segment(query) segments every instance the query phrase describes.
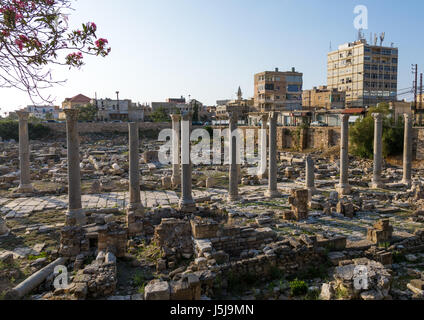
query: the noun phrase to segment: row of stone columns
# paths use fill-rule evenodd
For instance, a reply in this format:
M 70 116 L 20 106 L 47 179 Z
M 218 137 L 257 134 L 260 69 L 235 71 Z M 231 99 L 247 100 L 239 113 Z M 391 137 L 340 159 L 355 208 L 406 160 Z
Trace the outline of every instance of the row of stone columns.
M 192 193 L 192 169 L 190 153 L 191 114 L 186 114 L 182 118 L 178 115 L 172 116 L 173 132 L 173 181 L 177 184 L 181 182 L 181 189 L 180 210 L 187 212 L 193 212 L 196 208 Z M 79 143 L 78 127 L 78 110 L 72 109 L 65 109 L 67 132 L 68 172 L 68 211 L 66 215 L 68 225 L 85 225 L 86 217 L 82 209 Z M 139 159 L 139 137 L 137 124 L 129 123 L 130 173 L 130 202 L 127 209 L 129 217 L 135 217 L 142 216 L 144 212 L 140 196 Z M 266 132 L 266 123 L 269 118 L 269 138 L 268 189 L 265 196 L 272 198 L 280 196 L 277 187 L 277 112 L 272 112 L 262 116 L 262 130 Z M 24 192 L 29 192 L 33 191 L 30 179 L 29 162 L 28 112 L 19 111 L 20 163 L 21 174 L 19 191 Z M 349 194 L 351 190 L 348 177 L 349 115 L 341 115 L 341 140 L 340 183 L 336 187 L 341 195 Z M 239 197 L 238 192 L 239 174 L 237 139 L 232 133 L 237 129 L 237 114 L 233 113 L 230 117 L 230 174 L 229 201 L 236 201 Z M 372 188 L 382 188 L 381 176 L 382 166 L 382 114 L 373 114 L 375 121 L 374 165 Z M 405 114 L 404 165 L 403 183 L 410 185 L 412 169 L 412 118 Z M 306 170 L 307 188 L 311 191 L 315 191 L 314 180 L 314 162 L 309 156 L 306 161 Z M 266 133 L 261 136 L 261 153 L 260 168 L 267 166 Z M 180 128 L 181 126 L 181 153 L 179 146 Z M 180 171 L 180 154 L 182 159 Z M 180 127 L 180 119 L 184 120 Z
M 348 152 L 349 144 L 349 115 L 341 115 L 341 134 L 340 145 L 341 149 L 340 164 L 340 181 L 336 188 L 340 195 L 347 195 L 351 193 L 351 187 L 349 183 L 348 171 L 349 163 L 349 156 Z M 373 177 L 370 186 L 371 188 L 376 189 L 383 188 L 384 184 L 382 181 L 382 160 L 383 162 L 382 150 L 383 114 L 378 113 L 372 114 L 375 123 L 374 134 L 374 152 Z M 404 114 L 405 121 L 404 144 L 403 169 L 403 178 L 402 183 L 409 187 L 412 183 L 412 143 L 413 125 L 411 116 L 407 114 Z

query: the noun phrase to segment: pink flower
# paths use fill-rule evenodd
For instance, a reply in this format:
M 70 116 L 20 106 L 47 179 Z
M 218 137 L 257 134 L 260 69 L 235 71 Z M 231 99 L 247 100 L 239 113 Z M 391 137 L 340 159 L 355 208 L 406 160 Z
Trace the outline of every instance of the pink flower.
M 96 41 L 95 42 L 96 47 L 100 49 L 103 49 L 106 43 L 107 44 L 108 44 L 108 40 L 103 38 L 101 38 Z
M 23 43 L 20 39 L 16 39 L 15 42 L 15 43 L 18 47 L 21 52 L 23 49 Z

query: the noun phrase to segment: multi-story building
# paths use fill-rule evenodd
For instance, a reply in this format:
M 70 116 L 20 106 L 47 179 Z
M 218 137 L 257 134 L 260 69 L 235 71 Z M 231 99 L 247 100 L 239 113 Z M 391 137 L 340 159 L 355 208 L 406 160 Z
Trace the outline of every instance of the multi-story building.
M 182 95 L 181 98 L 168 98 L 167 101 L 169 103 L 184 104 L 186 103 L 186 100 Z
M 61 111 L 59 107 L 60 106 L 49 106 L 51 105 L 41 106 L 40 106 L 31 105 L 27 106 L 26 111 L 30 113 L 30 115 L 40 119 L 49 120 L 55 120 L 59 119 L 59 115 Z
M 373 45 L 368 44 L 364 38 L 360 40 L 352 43 L 347 43 L 340 46 L 337 51 L 330 52 L 328 55 L 328 69 L 327 82 L 328 88 L 346 91 L 346 104 L 347 108 L 375 105 L 380 102 L 386 102 L 395 101 L 397 96 L 398 64 L 398 48 Z
M 83 107 L 93 102 L 93 99 L 90 98 L 81 94 L 79 94 L 71 98 L 66 98 L 62 104 L 62 108 L 65 109 L 70 109 L 79 107 Z
M 164 113 L 171 115 L 171 114 L 180 113 L 182 114 L 188 112 L 193 112 L 195 106 L 197 106 L 199 114 L 203 114 L 207 111 L 204 106 L 199 100 L 192 99 L 187 103 L 185 98 L 181 97 L 182 98 L 170 98 L 165 102 L 151 102 L 150 105 L 152 112 L 155 112 L 162 109 L 166 112 Z
M 343 109 L 345 106 L 345 102 L 346 94 L 344 91 L 340 91 L 336 88 L 330 89 L 326 86 L 320 86 L 319 88 L 315 87 L 311 90 L 304 90 L 302 96 L 302 103 L 303 109 L 325 109 L 329 110 L 332 109 Z
M 279 111 L 301 109 L 302 105 L 303 74 L 298 72 L 293 67 L 291 71 L 281 72 L 276 67 L 275 71 L 267 71 L 254 75 L 254 105 L 258 112 Z
M 100 99 L 94 100 L 94 104 L 98 110 L 97 118 L 101 121 L 134 121 L 136 122 L 140 121 L 144 121 L 144 107 L 137 103 L 133 103 L 130 99 L 116 100 L 108 99 L 108 98 L 106 99 Z
M 237 112 L 239 121 L 247 121 L 249 117 L 249 112 L 253 111 L 254 103 L 254 99 L 243 99 L 243 95 L 240 86 L 237 93 L 237 100 L 223 100 L 224 102 L 226 101 L 225 105 L 221 105 L 217 106 L 216 111 L 216 118 L 220 120 L 228 120 L 228 116 L 230 112 Z

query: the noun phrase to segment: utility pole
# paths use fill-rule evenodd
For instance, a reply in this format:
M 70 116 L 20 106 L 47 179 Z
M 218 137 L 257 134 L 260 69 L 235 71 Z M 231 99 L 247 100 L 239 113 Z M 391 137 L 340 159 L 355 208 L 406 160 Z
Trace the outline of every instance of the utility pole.
M 119 91 L 116 91 L 117 99 L 117 108 L 119 120 L 121 120 L 120 110 L 119 101 Z
M 420 74 L 420 79 L 419 96 L 419 108 L 421 111 L 422 107 L 423 99 L 422 100 L 423 96 L 423 73 Z
M 419 94 L 419 98 L 417 94 L 418 104 L 418 112 L 419 116 L 418 117 L 419 125 L 422 126 L 422 115 L 423 117 L 422 111 L 423 113 L 422 104 L 422 93 L 423 87 L 422 89 L 423 83 L 423 75 L 421 72 L 420 77 L 420 81 Z
M 414 79 L 415 79 L 413 84 L 414 100 L 414 110 L 418 109 L 417 108 L 417 102 L 418 84 L 418 65 L 416 64 L 414 65 L 412 65 L 412 71 L 414 75 Z

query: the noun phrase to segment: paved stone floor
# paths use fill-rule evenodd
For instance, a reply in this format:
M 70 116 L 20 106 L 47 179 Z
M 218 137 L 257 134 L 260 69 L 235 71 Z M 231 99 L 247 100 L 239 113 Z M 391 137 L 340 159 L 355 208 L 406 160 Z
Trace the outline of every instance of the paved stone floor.
M 395 203 L 391 202 L 389 207 L 393 210 L 388 213 L 382 209 L 368 212 L 359 212 L 354 219 L 349 219 L 342 216 L 326 216 L 319 212 L 311 211 L 309 220 L 301 222 L 283 222 L 277 225 L 277 229 L 284 234 L 300 234 L 306 232 L 323 232 L 347 236 L 350 242 L 363 241 L 366 237 L 367 228 L 371 227 L 376 221 L 382 218 L 389 218 L 395 229 L 395 234 L 402 235 L 413 233 L 414 229 L 420 227 L 419 223 L 411 222 L 405 214 L 408 210 L 408 206 L 403 203 Z M 287 197 L 291 189 L 303 186 L 296 183 L 278 183 L 279 190 L 283 193 L 280 199 L 267 200 L 264 196 L 267 187 L 263 185 L 259 186 L 246 186 L 239 188 L 243 201 L 229 205 L 225 201 L 228 194 L 226 189 L 193 190 L 193 195 L 195 199 L 210 197 L 220 206 L 228 209 L 230 215 L 253 219 L 270 211 L 288 209 Z M 25 217 L 35 213 L 47 210 L 67 210 L 67 195 L 61 196 L 50 196 L 10 199 L 0 197 L 0 215 L 8 220 Z M 123 209 L 127 206 L 129 197 L 128 192 L 114 192 L 96 195 L 82 195 L 83 208 L 90 209 L 117 208 Z M 161 207 L 178 204 L 179 196 L 175 191 L 141 191 L 141 197 L 143 205 L 148 208 Z M 321 194 L 329 193 L 335 189 L 331 186 L 337 182 L 327 180 L 320 182 L 324 185 L 319 189 Z
M 62 196 L 50 196 L 10 199 L 4 198 L 0 198 L 0 214 L 8 219 L 21 217 L 25 215 L 46 210 L 63 210 L 67 208 L 68 200 L 67 194 Z M 119 208 L 123 209 L 127 206 L 129 198 L 129 192 L 114 192 L 96 195 L 82 195 L 82 202 L 83 208 L 88 209 Z M 178 203 L 179 197 L 175 191 L 141 191 L 141 198 L 143 205 L 148 208 L 153 208 L 159 206 L 166 206 Z M 194 199 L 212 196 L 217 196 L 227 194 L 227 190 L 211 189 L 207 191 L 193 190 Z

